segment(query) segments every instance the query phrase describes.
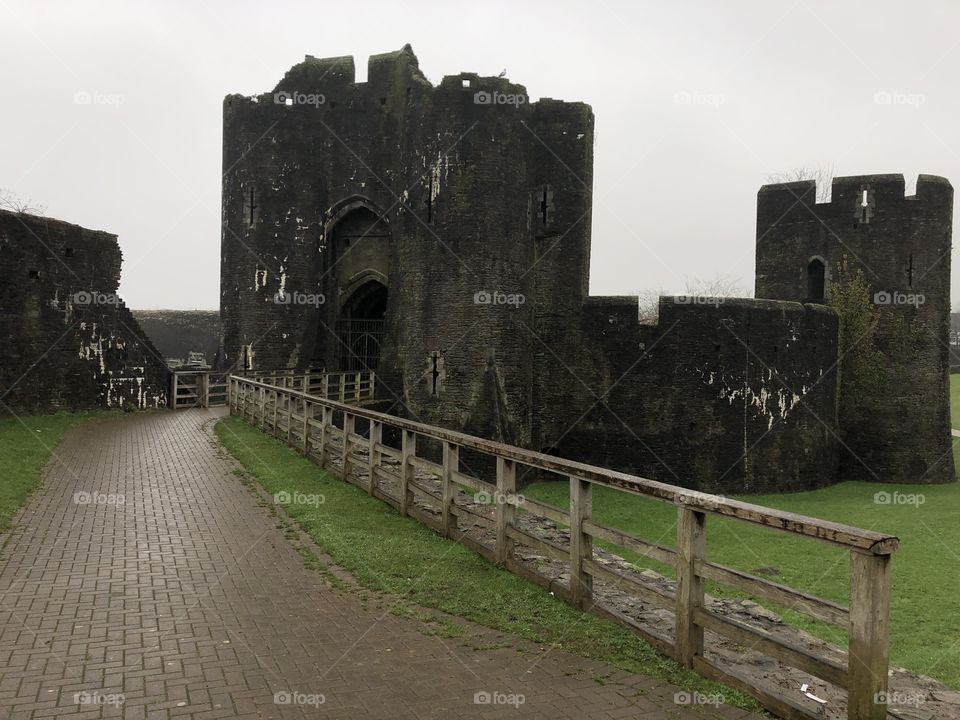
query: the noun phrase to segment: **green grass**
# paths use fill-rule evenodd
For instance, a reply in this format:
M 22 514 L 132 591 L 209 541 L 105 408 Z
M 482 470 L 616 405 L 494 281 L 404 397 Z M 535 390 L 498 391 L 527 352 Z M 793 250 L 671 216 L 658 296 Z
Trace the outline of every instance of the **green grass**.
M 849 482 L 813 492 L 743 497 L 749 502 L 898 535 L 903 543 L 893 559 L 891 662 L 960 688 L 960 645 L 954 645 L 960 634 L 960 600 L 955 579 L 960 575 L 960 485 L 893 487 L 885 484 Z M 707 559 L 756 574 L 775 571 L 772 580 L 846 605 L 849 597 L 848 552 L 819 542 L 711 516 L 707 529 Z M 674 548 L 676 508 L 647 498 L 629 496 L 604 488 L 595 488 L 593 516 L 600 522 Z M 791 612 L 782 612 L 788 622 L 838 644 L 846 643 L 845 632 Z M 532 497 L 566 508 L 568 491 L 564 484 L 539 483 L 524 491 Z M 926 501 L 921 506 L 875 504 L 874 493 L 921 493 Z M 617 548 L 616 552 L 644 567 L 669 575 L 668 569 Z M 735 595 L 711 585 L 708 591 L 716 595 Z
M 891 663 L 942 681 L 954 687 L 960 687 L 960 597 L 956 580 L 960 573 L 960 484 L 899 487 L 881 483 L 848 482 L 812 492 L 740 497 L 752 503 L 893 534 L 901 538 L 901 547 L 893 557 L 893 585 L 891 615 Z M 756 574 L 766 574 L 775 581 L 846 605 L 849 599 L 848 554 L 841 549 L 797 537 L 718 518 L 708 520 L 707 556 L 710 560 Z M 675 548 L 675 508 L 653 500 L 599 488 L 594 491 L 594 516 L 600 522 Z M 842 631 L 765 602 L 788 621 L 832 642 L 845 645 L 847 635 Z M 569 489 L 561 483 L 536 483 L 524 491 L 532 497 L 566 509 Z M 874 501 L 875 493 L 919 494 L 923 503 L 879 504 Z M 960 428 L 960 374 L 951 376 L 952 427 Z M 671 576 L 671 569 L 618 548 L 609 548 L 637 564 Z M 722 596 L 736 595 L 711 583 L 709 592 Z M 960 455 L 955 442 L 955 463 L 960 470 Z
M 324 526 L 317 515 L 305 518 L 311 533 L 341 564 L 358 573 L 364 584 L 405 595 L 423 606 L 436 607 L 490 626 L 549 641 L 556 640 L 554 621 L 586 623 L 600 635 L 578 640 L 567 636 L 563 641 L 569 650 L 622 665 L 635 652 L 640 652 L 641 671 L 657 675 L 647 664 L 660 665 L 676 683 L 678 669 L 617 628 L 603 629 L 551 599 L 539 620 L 525 609 L 527 602 L 541 608 L 545 599 L 543 592 L 498 570 L 475 555 L 441 539 L 416 523 L 398 518 L 388 507 L 374 501 L 365 511 L 380 519 L 368 522 L 352 516 L 346 505 L 339 508 L 345 517 Z M 956 578 L 960 575 L 960 484 L 899 487 L 880 483 L 847 482 L 813 492 L 742 497 L 753 503 L 897 535 L 903 543 L 893 558 L 893 591 L 891 613 L 891 663 L 960 688 L 960 600 Z M 709 518 L 707 558 L 846 605 L 849 599 L 848 552 L 816 541 L 719 518 Z M 672 505 L 603 488 L 594 489 L 594 516 L 599 522 L 674 547 L 676 511 Z M 242 448 L 245 442 L 271 464 L 280 457 L 266 456 L 260 447 L 287 452 L 236 420 L 220 429 L 227 445 L 255 468 L 257 457 Z M 297 461 L 299 489 L 333 482 L 354 503 L 367 496 L 352 487 L 322 475 L 315 466 L 290 451 L 289 462 Z M 846 645 L 846 632 L 765 602 L 789 622 L 839 645 Z M 545 482 L 524 489 L 529 496 L 565 509 L 568 504 L 567 484 Z M 456 559 L 446 580 L 447 560 L 430 573 L 429 582 L 417 581 L 415 570 L 406 577 L 392 576 L 409 562 L 413 568 L 427 568 L 439 553 Z M 392 569 L 378 566 L 365 575 L 372 551 L 365 549 L 370 543 L 401 554 Z M 884 504 L 875 502 L 875 493 L 919 494 L 923 504 Z M 671 569 L 618 548 L 609 548 L 641 567 L 648 567 L 669 576 Z M 954 427 L 960 428 L 960 376 L 950 377 Z M 283 488 L 283 482 L 263 468 L 254 474 L 269 488 Z M 708 591 L 719 596 L 743 597 L 711 583 Z M 285 479 L 290 471 L 281 462 L 276 473 Z M 417 534 L 418 542 L 408 547 L 406 532 Z M 511 590 L 492 605 L 491 593 L 495 596 Z M 620 643 L 628 643 L 633 650 L 627 654 Z M 229 437 L 235 431 L 244 443 Z M 399 527 L 413 524 L 401 533 Z
M 288 505 L 285 509 L 336 563 L 351 572 L 361 586 L 390 594 L 396 601 L 395 613 L 421 618 L 416 606 L 436 609 L 505 632 L 512 633 L 547 647 L 555 644 L 568 651 L 671 682 L 685 689 L 723 693 L 728 703 L 751 709 L 758 707 L 752 699 L 710 682 L 655 652 L 650 646 L 620 626 L 577 611 L 540 588 L 501 569 L 461 545 L 441 537 L 413 519 L 401 517 L 393 508 L 327 473 L 295 451 L 234 417 L 219 421 L 215 431 L 223 444 L 270 494 L 282 492 L 324 495 L 324 503 Z M 438 632 L 452 638 L 458 633 L 447 621 Z
M 59 413 L 54 415 L 23 417 L 19 419 L 10 417 L 0 419 L 0 491 L 0 532 L 7 530 L 13 516 L 39 484 L 43 469 L 66 430 L 97 413 Z

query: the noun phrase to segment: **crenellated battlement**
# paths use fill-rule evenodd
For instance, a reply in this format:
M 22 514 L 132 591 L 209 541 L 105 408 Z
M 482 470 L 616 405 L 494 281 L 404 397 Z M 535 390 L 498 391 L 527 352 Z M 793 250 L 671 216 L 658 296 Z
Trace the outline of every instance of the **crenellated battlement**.
M 949 455 L 949 409 L 945 392 L 948 370 L 946 336 L 950 306 L 950 258 L 952 227 L 953 188 L 947 179 L 932 175 L 919 175 L 915 194 L 906 195 L 903 174 L 882 174 L 834 178 L 830 202 L 817 203 L 815 182 L 807 181 L 763 186 L 758 193 L 756 288 L 757 297 L 828 303 L 834 288 L 857 276 L 862 277 L 878 317 L 874 345 L 888 378 L 880 394 L 865 393 L 860 400 L 861 415 L 840 418 L 841 435 L 854 457 L 845 457 L 844 464 L 855 475 L 866 461 L 878 474 L 905 482 L 947 482 L 953 480 L 953 467 L 942 459 Z M 909 353 L 883 356 L 890 348 L 909 346 Z
M 949 181 L 941 176 L 920 174 L 914 195 L 906 195 L 903 174 L 879 174 L 833 178 L 831 186 L 831 198 L 829 202 L 817 202 L 817 187 L 814 180 L 763 185 L 758 192 L 758 227 L 769 227 L 776 223 L 801 221 L 806 219 L 841 220 L 844 226 L 855 223 L 866 225 L 887 215 L 903 216 L 913 213 L 922 216 L 939 213 L 944 214 L 952 212 L 953 189 Z
M 446 100 L 451 94 L 463 96 L 464 104 L 486 105 L 510 110 L 523 109 L 528 113 L 538 108 L 551 114 L 572 114 L 592 117 L 592 108 L 583 102 L 567 102 L 544 97 L 537 103 L 531 102 L 527 88 L 502 76 L 483 76 L 473 71 L 444 76 L 436 86 L 420 71 L 418 59 L 408 43 L 401 50 L 369 56 L 366 82 L 357 82 L 354 58 L 350 56 L 319 58 L 309 55 L 301 62 L 290 68 L 271 91 L 249 97 L 237 94 L 227 95 L 224 108 L 260 107 L 262 112 L 268 112 L 276 94 L 287 92 L 320 95 L 332 102 L 326 109 L 348 104 L 365 112 L 369 110 L 366 101 L 376 101 L 383 105 L 405 105 L 413 92 L 437 93 Z

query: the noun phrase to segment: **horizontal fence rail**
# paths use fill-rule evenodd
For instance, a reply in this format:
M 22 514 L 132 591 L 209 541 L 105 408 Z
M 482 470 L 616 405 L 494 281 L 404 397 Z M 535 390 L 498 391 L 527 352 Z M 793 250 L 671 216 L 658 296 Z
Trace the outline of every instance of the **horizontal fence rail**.
M 325 398 L 347 403 L 363 404 L 374 401 L 376 380 L 374 372 L 349 372 L 245 371 L 237 374 L 248 379 Z M 206 370 L 176 370 L 171 373 L 170 407 L 174 409 L 223 406 L 227 404 L 228 372 Z
M 580 609 L 621 623 L 665 654 L 705 676 L 754 695 L 769 710 L 785 718 L 814 718 L 823 716 L 774 684 L 765 684 L 707 655 L 706 630 L 848 691 L 847 720 L 885 720 L 889 657 L 890 556 L 900 545 L 897 537 L 702 493 L 381 413 L 349 403 L 365 395 L 360 386 L 373 392 L 374 376 L 354 379 L 354 394 L 343 391 L 346 373 L 335 382 L 320 380 L 322 396 L 311 392 L 318 384 L 309 378 L 298 380 L 231 375 L 228 396 L 231 413 L 287 442 L 321 465 L 398 509 L 559 596 Z M 849 607 L 706 560 L 707 517 L 719 517 L 845 548 L 849 552 L 850 590 Z M 783 606 L 817 620 L 846 629 L 849 640 L 842 661 L 816 653 L 756 626 L 709 611 L 704 587 L 707 580 Z M 594 521 L 591 511 L 594 485 L 648 497 L 677 507 L 676 550 Z M 639 575 L 623 573 L 598 562 L 593 549 L 597 539 L 673 567 L 677 577 L 673 589 L 646 584 Z M 672 637 L 645 626 L 594 596 L 594 582 L 610 583 L 674 615 Z M 569 481 L 569 510 L 526 498 L 517 492 L 518 466 L 562 476 Z M 533 570 L 514 553 L 518 545 L 530 547 L 538 554 L 565 563 L 570 581 L 564 585 Z M 547 518 L 569 529 L 569 541 L 564 544 L 535 535 L 523 527 L 522 514 Z M 486 479 L 465 472 L 459 457 L 465 451 L 491 460 Z M 483 526 L 493 539 L 487 545 L 471 537 L 461 527 Z M 468 499 L 480 496 L 490 501 L 480 508 Z
M 376 374 L 370 371 L 318 372 L 287 371 L 247 371 L 236 374 L 248 379 L 283 388 L 303 392 L 310 395 L 346 403 L 362 404 L 375 400 Z
M 208 370 L 176 370 L 171 373 L 171 388 L 169 404 L 172 409 L 185 409 L 197 407 L 208 407 L 223 406 L 227 404 L 227 373 Z

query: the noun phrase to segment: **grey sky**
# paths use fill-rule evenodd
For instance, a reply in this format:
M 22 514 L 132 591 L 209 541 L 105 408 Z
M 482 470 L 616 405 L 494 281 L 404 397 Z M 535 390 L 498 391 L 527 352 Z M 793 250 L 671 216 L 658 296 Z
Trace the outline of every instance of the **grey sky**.
M 613 2 L 268 2 L 0 2 L 0 50 L 7 95 L 0 121 L 0 186 L 47 206 L 47 215 L 119 235 L 125 258 L 121 294 L 132 308 L 216 308 L 219 303 L 221 105 L 224 94 L 266 92 L 303 56 L 353 55 L 362 81 L 368 55 L 411 45 L 432 82 L 461 71 L 507 76 L 526 86 L 531 96 L 588 101 L 596 114 L 592 275 L 592 294 L 625 294 L 654 287 L 681 293 L 688 279 L 732 276 L 752 291 L 756 191 L 769 175 L 799 166 L 833 165 L 836 175 L 903 172 L 909 185 L 920 172 L 943 175 L 960 185 L 958 65 L 960 61 L 960 4 L 945 2 Z

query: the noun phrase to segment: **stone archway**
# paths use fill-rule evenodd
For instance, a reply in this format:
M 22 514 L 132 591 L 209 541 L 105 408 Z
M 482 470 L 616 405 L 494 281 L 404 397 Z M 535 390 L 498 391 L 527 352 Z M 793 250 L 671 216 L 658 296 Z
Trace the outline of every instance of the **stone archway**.
M 385 319 L 388 296 L 387 286 L 378 279 L 368 277 L 357 284 L 342 305 L 341 316 L 337 325 L 337 333 L 339 341 L 339 356 L 338 369 L 348 371 L 376 371 L 379 362 L 385 327 Z
M 385 323 L 387 290 L 394 246 L 391 227 L 385 212 L 369 199 L 361 196 L 351 196 L 331 206 L 325 213 L 316 269 L 316 281 L 325 298 L 324 304 L 317 308 L 315 319 L 307 331 L 311 338 L 308 346 L 312 348 L 311 366 L 315 368 L 356 371 L 374 369 L 379 361 Z

